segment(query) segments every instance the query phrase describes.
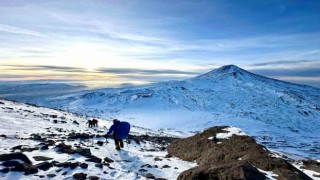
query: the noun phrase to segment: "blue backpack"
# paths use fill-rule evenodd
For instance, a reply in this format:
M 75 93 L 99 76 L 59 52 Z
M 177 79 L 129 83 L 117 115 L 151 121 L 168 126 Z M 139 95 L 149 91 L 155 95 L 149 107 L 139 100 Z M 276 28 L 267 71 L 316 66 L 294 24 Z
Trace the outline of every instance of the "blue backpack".
M 129 136 L 130 128 L 130 124 L 127 122 L 120 121 L 115 130 L 116 134 L 116 138 L 119 139 L 123 139 L 127 138 L 128 134 Z

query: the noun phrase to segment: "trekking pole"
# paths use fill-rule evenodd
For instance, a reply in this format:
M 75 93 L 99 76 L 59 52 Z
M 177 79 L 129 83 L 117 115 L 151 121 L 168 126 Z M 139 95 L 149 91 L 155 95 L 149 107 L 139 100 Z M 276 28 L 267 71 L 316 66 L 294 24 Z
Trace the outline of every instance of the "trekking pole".
M 128 141 L 128 137 L 126 140 L 127 148 L 129 149 L 128 143 L 129 145 Z

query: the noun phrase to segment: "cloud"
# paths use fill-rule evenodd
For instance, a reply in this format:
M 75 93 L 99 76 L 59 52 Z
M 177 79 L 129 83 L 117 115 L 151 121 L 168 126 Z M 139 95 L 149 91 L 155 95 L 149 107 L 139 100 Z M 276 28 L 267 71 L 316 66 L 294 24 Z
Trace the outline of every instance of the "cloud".
M 35 31 L 34 31 L 22 28 L 21 28 L 14 26 L 7 25 L 3 24 L 0 24 L 0 31 L 8 33 L 18 34 L 27 35 L 25 36 L 39 37 L 43 37 L 45 36 L 40 33 Z
M 6 70 L 24 70 L 28 71 L 43 70 L 49 70 L 63 72 L 76 72 L 80 73 L 89 72 L 83 68 L 73 67 L 59 66 L 41 65 L 34 65 L 36 66 L 30 65 L 3 65 L 3 68 L 4 66 Z
M 287 61 L 282 60 L 284 61 L 274 61 L 268 62 L 258 63 L 250 64 L 250 66 L 256 67 L 263 66 L 278 65 L 295 65 L 308 63 L 312 62 L 316 62 L 312 60 L 285 60 Z
M 267 69 L 249 70 L 252 72 L 260 75 L 267 76 L 282 76 L 301 77 L 318 77 L 320 81 L 320 67 L 305 67 L 307 68 L 289 69 L 282 68 L 278 69 Z
M 122 75 L 126 74 L 141 75 L 189 75 L 194 75 L 198 74 L 197 72 L 181 71 L 177 70 L 165 69 L 148 69 L 126 68 L 100 68 L 93 70 L 88 70 L 83 68 L 73 67 L 62 66 L 42 65 L 3 65 L 4 69 L 13 71 L 18 70 L 30 71 L 49 70 L 60 72 L 64 72 L 87 73 L 96 73 L 105 74 L 103 73 L 109 74 Z
M 102 69 L 98 69 L 98 72 L 108 73 L 119 74 L 136 74 L 153 75 L 161 75 L 165 74 L 178 75 L 191 75 L 196 74 L 198 73 L 192 72 L 182 71 L 165 69 L 163 70 L 158 70 L 154 69 L 150 70 L 144 69 L 123 68 L 100 68 Z

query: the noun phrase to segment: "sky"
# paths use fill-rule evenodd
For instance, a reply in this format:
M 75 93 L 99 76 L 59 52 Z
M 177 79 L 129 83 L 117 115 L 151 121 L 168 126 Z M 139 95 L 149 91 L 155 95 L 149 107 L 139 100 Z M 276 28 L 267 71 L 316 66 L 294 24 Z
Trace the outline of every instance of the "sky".
M 77 0 L 0 0 L 0 81 L 52 80 L 93 82 L 100 85 L 117 86 L 123 84 L 140 84 L 177 79 L 186 79 L 206 72 L 224 65 L 233 64 L 255 73 L 277 79 L 320 87 L 320 1 L 314 0 L 305 1 L 299 0 L 186 0 Z

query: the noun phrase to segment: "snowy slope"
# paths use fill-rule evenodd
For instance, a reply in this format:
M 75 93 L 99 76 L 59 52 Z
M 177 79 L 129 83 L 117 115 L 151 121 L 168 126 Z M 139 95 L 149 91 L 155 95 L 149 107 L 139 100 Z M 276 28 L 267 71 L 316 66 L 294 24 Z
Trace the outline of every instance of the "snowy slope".
M 105 89 L 86 91 L 47 99 L 37 102 L 38 105 L 65 110 L 71 112 L 103 118 L 110 118 L 115 117 L 129 121 L 140 126 L 151 128 L 174 128 L 184 130 L 201 130 L 206 127 L 217 125 L 230 125 L 240 127 L 248 134 L 256 137 L 261 142 L 274 149 L 281 150 L 300 156 L 320 158 L 319 142 L 320 130 L 320 89 L 308 86 L 299 85 L 255 75 L 236 66 L 228 65 L 212 71 L 197 77 L 182 81 L 172 81 L 144 86 L 125 88 Z
M 143 142 L 139 145 L 133 142 L 120 151 L 115 150 L 113 140 L 109 139 L 109 143 L 102 146 L 97 146 L 97 141 L 105 141 L 105 138 L 99 137 L 87 140 L 74 140 L 66 139 L 67 135 L 72 132 L 78 133 L 97 134 L 104 135 L 111 123 L 111 121 L 99 119 L 99 127 L 95 128 L 89 128 L 85 125 L 88 118 L 77 116 L 72 114 L 49 109 L 45 108 L 35 107 L 23 104 L 0 100 L 0 135 L 6 135 L 0 137 L 1 144 L 0 149 L 0 154 L 10 153 L 12 147 L 24 144 L 26 148 L 38 147 L 30 152 L 24 152 L 34 164 L 41 163 L 33 158 L 35 156 L 43 156 L 53 158 L 52 160 L 60 162 L 75 162 L 86 163 L 90 166 L 86 169 L 78 167 L 74 169 L 66 168 L 60 168 L 55 166 L 46 171 L 39 170 L 38 174 L 33 174 L 25 176 L 20 172 L 0 173 L 0 179 L 39 179 L 39 175 L 45 177 L 49 174 L 57 175 L 52 179 L 72 179 L 72 175 L 79 172 L 85 173 L 89 176 L 97 176 L 103 179 L 145 179 L 145 173 L 151 173 L 157 178 L 175 179 L 183 171 L 195 166 L 197 164 L 182 161 L 175 158 L 163 158 L 168 152 L 159 150 L 159 145 L 147 141 Z M 96 167 L 96 163 L 84 161 L 86 158 L 78 154 L 73 154 L 57 153 L 57 148 L 53 147 L 62 142 L 73 147 L 80 146 L 86 148 L 90 148 L 91 154 L 103 159 L 107 157 L 115 161 L 108 166 Z M 130 133 L 134 135 L 168 136 L 173 137 L 182 134 L 172 131 L 153 131 L 145 128 L 133 127 Z M 34 133 L 48 140 L 54 140 L 56 143 L 47 150 L 39 150 L 43 145 L 38 140 L 29 139 Z M 170 165 L 166 168 L 161 168 L 165 165 Z M 155 162 L 155 158 L 161 159 Z M 79 125 L 72 122 L 77 121 Z M 5 168 L 0 165 L 0 169 Z M 64 171 L 68 174 L 63 175 Z M 57 119 L 57 123 L 53 122 Z

